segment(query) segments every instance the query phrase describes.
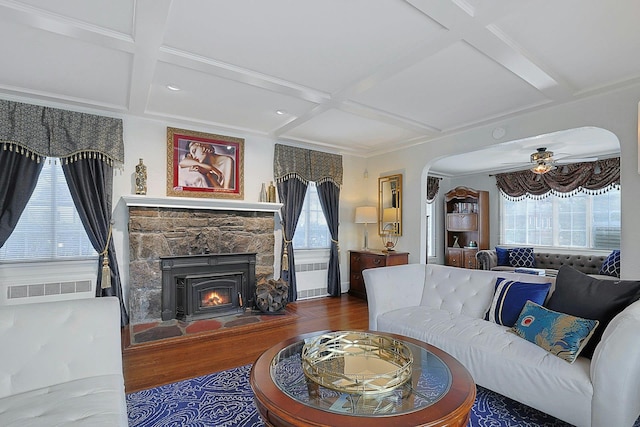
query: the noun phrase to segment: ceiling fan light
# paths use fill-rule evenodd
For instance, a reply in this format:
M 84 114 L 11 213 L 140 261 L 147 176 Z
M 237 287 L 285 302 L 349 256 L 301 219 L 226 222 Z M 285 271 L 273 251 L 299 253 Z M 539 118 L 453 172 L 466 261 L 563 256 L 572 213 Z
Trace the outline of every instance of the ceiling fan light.
M 540 175 L 544 174 L 556 168 L 555 167 L 555 166 L 542 160 L 540 160 L 534 167 L 530 169 L 533 173 Z
M 546 162 L 550 162 L 554 159 L 552 159 L 554 153 L 550 151 L 547 151 L 546 148 L 538 148 L 537 151 L 530 156 L 530 161 L 533 163 Z

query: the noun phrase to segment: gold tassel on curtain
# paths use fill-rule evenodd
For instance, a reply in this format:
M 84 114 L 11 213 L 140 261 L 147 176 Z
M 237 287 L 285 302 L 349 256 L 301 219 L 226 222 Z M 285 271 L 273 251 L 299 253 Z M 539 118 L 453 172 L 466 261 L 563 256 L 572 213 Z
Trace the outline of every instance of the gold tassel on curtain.
M 108 254 L 108 249 L 112 233 L 112 227 L 110 224 L 107 241 L 104 250 L 100 253 L 103 257 L 102 268 L 102 272 L 101 289 L 111 288 L 111 270 L 109 265 Z
M 282 259 L 282 269 L 283 271 L 287 271 L 289 270 L 288 263 L 288 245 L 292 243 L 292 241 L 291 240 L 287 240 L 283 231 L 283 235 L 284 245 Z

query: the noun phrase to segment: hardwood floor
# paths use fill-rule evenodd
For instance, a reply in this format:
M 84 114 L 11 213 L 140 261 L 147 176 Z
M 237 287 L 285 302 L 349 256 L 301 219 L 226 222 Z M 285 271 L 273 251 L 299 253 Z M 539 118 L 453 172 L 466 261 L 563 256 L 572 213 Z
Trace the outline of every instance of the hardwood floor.
M 294 315 L 291 322 L 274 327 L 261 328 L 255 326 L 234 328 L 226 330 L 123 347 L 123 360 L 126 393 L 129 393 L 252 363 L 268 348 L 283 340 L 300 334 L 324 330 L 368 330 L 368 311 L 366 301 L 343 293 L 341 297 L 329 297 L 289 303 L 285 309 Z M 128 341 L 123 333 L 123 343 Z

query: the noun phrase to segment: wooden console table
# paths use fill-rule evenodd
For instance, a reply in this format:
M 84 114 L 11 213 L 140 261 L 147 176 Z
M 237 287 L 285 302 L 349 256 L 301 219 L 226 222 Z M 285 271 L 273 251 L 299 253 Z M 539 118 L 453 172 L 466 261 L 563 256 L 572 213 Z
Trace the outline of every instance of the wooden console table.
M 366 291 L 362 271 L 365 269 L 388 266 L 408 264 L 408 257 L 409 253 L 405 252 L 389 251 L 390 252 L 372 250 L 366 251 L 350 251 L 350 285 L 349 294 L 353 295 L 360 298 L 366 299 Z

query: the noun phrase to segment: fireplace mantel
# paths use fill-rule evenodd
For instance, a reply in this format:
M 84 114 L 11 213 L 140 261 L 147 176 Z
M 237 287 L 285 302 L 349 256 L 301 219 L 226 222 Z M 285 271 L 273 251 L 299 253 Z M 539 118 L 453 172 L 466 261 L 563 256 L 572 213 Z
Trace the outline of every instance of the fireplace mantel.
M 148 207 L 171 208 L 199 209 L 216 210 L 247 211 L 278 212 L 283 205 L 280 203 L 250 202 L 241 200 L 234 200 L 203 198 L 162 197 L 153 197 L 142 195 L 126 195 L 121 197 L 128 207 Z

